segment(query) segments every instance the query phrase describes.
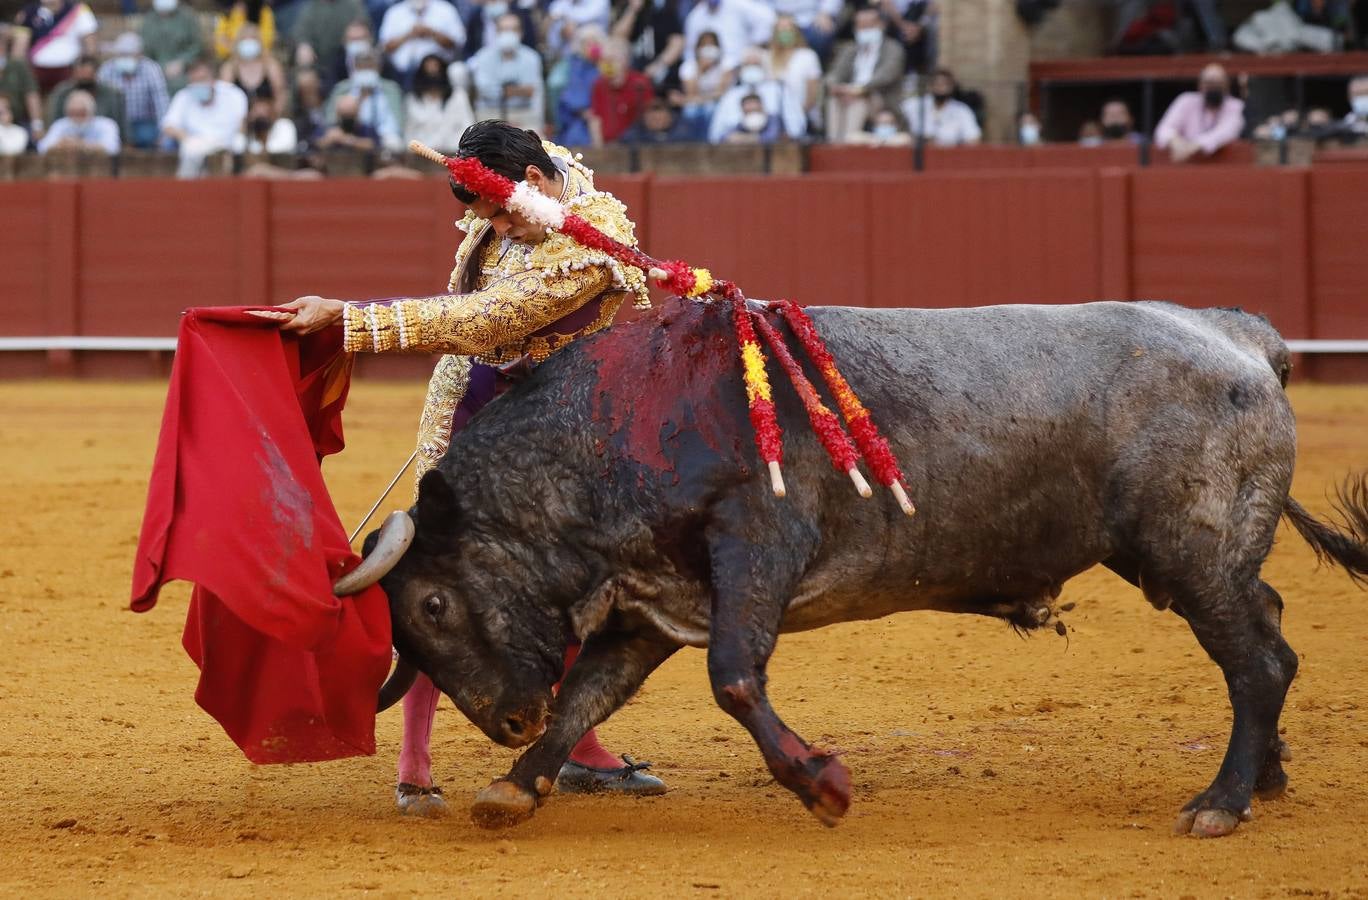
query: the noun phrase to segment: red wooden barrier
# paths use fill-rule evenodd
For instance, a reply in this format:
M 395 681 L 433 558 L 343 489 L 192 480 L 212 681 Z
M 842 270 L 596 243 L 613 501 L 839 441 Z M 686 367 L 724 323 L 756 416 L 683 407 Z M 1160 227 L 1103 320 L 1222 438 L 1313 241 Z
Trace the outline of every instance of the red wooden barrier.
M 908 175 L 811 174 L 793 178 L 605 178 L 603 184 L 624 199 L 652 253 L 708 266 L 758 296 L 821 304 L 951 306 L 1009 302 L 1071 302 L 1102 298 L 1161 298 L 1193 305 L 1237 306 L 1267 314 L 1288 338 L 1368 338 L 1368 310 L 1363 283 L 1362 223 L 1368 220 L 1368 167 L 1344 165 L 1325 170 L 1226 167 L 1133 169 L 1043 168 Z M 100 181 L 0 184 L 7 235 L 0 245 L 0 332 L 6 335 L 174 335 L 179 310 L 190 305 L 278 303 L 309 292 L 352 299 L 437 293 L 443 290 L 460 234 L 452 226 L 462 210 L 439 178 L 417 182 Z M 0 353 L 0 374 L 34 373 L 69 363 L 69 354 Z M 426 360 L 367 359 L 366 369 L 417 373 Z M 119 371 L 112 357 L 77 357 L 77 371 Z M 1359 360 L 1314 362 L 1323 371 L 1357 366 L 1368 378 L 1368 360 Z M 137 370 L 147 372 L 146 356 L 132 357 Z

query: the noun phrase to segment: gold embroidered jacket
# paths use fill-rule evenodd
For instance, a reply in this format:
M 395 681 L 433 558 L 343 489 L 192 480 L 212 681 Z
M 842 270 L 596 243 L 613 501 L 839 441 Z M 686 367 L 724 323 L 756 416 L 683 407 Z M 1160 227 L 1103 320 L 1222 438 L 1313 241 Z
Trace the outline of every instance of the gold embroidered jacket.
M 349 305 L 346 310 L 344 348 L 350 351 L 438 351 L 478 357 L 495 364 L 529 356 L 537 363 L 578 337 L 608 326 L 625 298 L 631 294 L 639 305 L 649 305 L 645 275 L 638 269 L 618 262 L 602 252 L 583 248 L 563 233 L 550 234 L 540 243 L 526 245 L 500 241 L 488 222 L 469 212 L 457 226 L 464 232 L 446 295 L 398 300 L 389 304 Z M 615 239 L 635 246 L 634 228 L 622 203 L 609 194 L 595 190 L 591 171 L 573 159 L 568 150 L 545 141 L 547 152 L 566 163 L 561 203 Z M 596 299 L 601 306 L 592 322 L 567 334 L 543 332 L 545 328 Z

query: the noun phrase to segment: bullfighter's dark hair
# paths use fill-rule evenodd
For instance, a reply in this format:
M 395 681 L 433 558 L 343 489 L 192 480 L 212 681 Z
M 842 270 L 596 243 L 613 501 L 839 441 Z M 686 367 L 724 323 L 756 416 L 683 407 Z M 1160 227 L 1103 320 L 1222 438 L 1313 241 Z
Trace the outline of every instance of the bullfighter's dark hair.
M 533 131 L 521 129 L 502 121 L 486 120 L 470 125 L 461 136 L 456 155 L 465 158 L 474 157 L 491 170 L 516 182 L 524 180 L 527 167 L 534 166 L 547 176 L 553 178 L 559 174 L 556 166 L 543 147 L 540 137 Z M 478 197 L 453 180 L 450 186 L 456 198 L 467 205 L 473 204 Z

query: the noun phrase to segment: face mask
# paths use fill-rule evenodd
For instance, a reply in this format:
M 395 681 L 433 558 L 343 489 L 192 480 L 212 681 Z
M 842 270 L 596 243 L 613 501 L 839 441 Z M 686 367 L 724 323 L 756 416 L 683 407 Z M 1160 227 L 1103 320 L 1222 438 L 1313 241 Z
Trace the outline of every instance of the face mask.
M 942 90 L 940 91 L 933 91 L 931 95 L 937 103 L 943 103 L 948 100 L 952 96 L 951 92 Z
M 237 47 L 237 53 L 239 57 L 246 60 L 250 60 L 258 58 L 261 54 L 262 47 L 259 40 L 252 38 L 247 38 L 238 42 Z
M 1354 114 L 1361 118 L 1368 118 L 1368 95 L 1355 96 L 1351 100 L 1351 106 Z
M 188 86 L 187 90 L 191 91 L 191 97 L 202 104 L 209 103 L 213 95 L 213 87 L 212 83 L 195 83 Z
M 356 121 L 355 117 L 339 117 L 338 122 L 338 127 L 343 131 L 349 134 L 354 133 L 356 128 Z
M 380 79 L 378 71 L 371 69 L 359 70 L 353 73 L 353 85 L 358 88 L 364 90 L 372 90 L 378 87 Z
M 1221 106 L 1225 97 L 1225 92 L 1218 88 L 1211 88 L 1203 91 L 1203 98 L 1206 105 L 1213 108 Z
M 764 129 L 769 119 L 764 112 L 758 111 L 754 111 L 743 114 L 741 121 L 742 127 L 746 130 L 752 132 L 758 132 Z
M 602 49 L 600 45 L 596 44 L 591 44 L 585 47 L 584 54 L 585 58 L 591 62 L 597 63 L 601 57 Z
M 782 47 L 790 47 L 795 45 L 797 40 L 797 34 L 791 31 L 783 31 L 775 33 L 775 39 L 778 45 Z
M 352 59 L 357 56 L 371 49 L 371 45 L 368 41 L 361 39 L 348 41 L 345 46 L 345 51 L 348 59 Z
M 741 69 L 738 77 L 741 84 L 753 86 L 759 84 L 765 80 L 765 71 L 763 67 L 754 64 L 743 66 Z
M 159 13 L 168 14 L 175 11 L 178 6 L 178 0 L 152 0 L 152 6 L 155 11 Z
M 1127 134 L 1127 125 L 1114 123 L 1104 125 L 1102 130 L 1105 138 L 1112 140 L 1118 140 L 1124 138 Z
M 1019 130 L 1019 137 L 1021 145 L 1033 145 L 1039 143 L 1040 135 L 1038 126 L 1029 124 L 1023 124 Z
M 87 80 L 81 80 L 76 83 L 78 88 L 93 93 L 96 89 L 96 82 L 92 79 Z
M 505 2 L 487 3 L 484 9 L 485 21 L 492 21 L 497 19 L 509 11 L 509 5 Z
M 721 54 L 720 47 L 715 45 L 705 45 L 697 48 L 696 54 L 699 60 L 705 62 L 714 62 L 718 60 Z
M 137 59 L 133 57 L 119 57 L 114 60 L 114 66 L 117 71 L 125 75 L 131 75 L 136 71 L 138 63 Z
M 497 48 L 501 50 L 508 51 L 515 49 L 522 42 L 519 33 L 508 31 L 501 31 L 496 34 L 495 43 Z
M 420 15 L 424 12 L 427 6 L 427 0 L 410 0 L 410 6 L 414 12 Z
M 896 136 L 897 132 L 897 127 L 895 123 L 880 123 L 875 125 L 872 131 L 873 135 L 880 139 L 887 139 Z
M 1079 145 L 1086 147 L 1095 147 L 1099 146 L 1104 142 L 1100 136 L 1089 136 L 1079 139 Z
M 859 45 L 867 47 L 877 44 L 882 36 L 882 30 L 877 28 L 858 29 L 855 33 L 856 40 Z
M 604 60 L 599 63 L 598 68 L 601 75 L 605 78 L 612 79 L 618 74 L 618 68 L 615 62 Z
M 269 131 L 272 121 L 268 118 L 258 116 L 251 119 L 250 125 L 253 131 L 259 133 Z

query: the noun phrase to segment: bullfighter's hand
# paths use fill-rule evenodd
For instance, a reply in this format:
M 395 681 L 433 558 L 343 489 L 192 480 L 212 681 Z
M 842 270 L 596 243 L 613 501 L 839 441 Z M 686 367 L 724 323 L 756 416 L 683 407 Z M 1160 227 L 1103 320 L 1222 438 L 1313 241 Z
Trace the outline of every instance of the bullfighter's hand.
M 270 311 L 260 310 L 249 311 L 251 315 L 278 322 L 282 330 L 304 334 L 309 334 L 342 323 L 346 305 L 344 301 L 323 298 L 316 296 L 306 296 L 281 305 Z

